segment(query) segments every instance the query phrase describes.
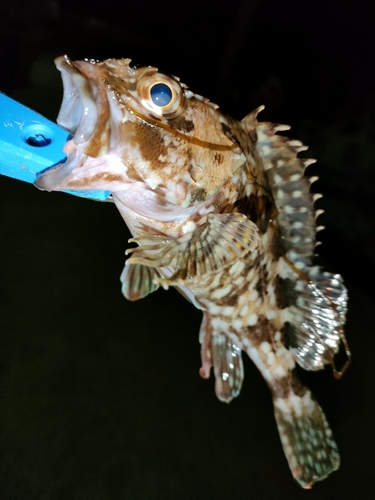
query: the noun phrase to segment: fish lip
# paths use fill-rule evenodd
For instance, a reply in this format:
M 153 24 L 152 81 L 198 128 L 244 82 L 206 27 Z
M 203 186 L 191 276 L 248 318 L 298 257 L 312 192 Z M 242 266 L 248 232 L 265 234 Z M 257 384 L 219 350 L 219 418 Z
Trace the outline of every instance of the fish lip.
M 86 160 L 85 147 L 92 137 L 97 127 L 99 114 L 96 87 L 98 76 L 93 64 L 87 61 L 72 62 L 66 54 L 55 59 L 56 68 L 61 72 L 63 84 L 63 98 L 57 121 L 60 126 L 68 131 L 74 137 L 66 143 L 64 150 L 67 154 L 67 161 L 46 169 L 38 174 L 34 183 L 38 189 L 50 191 L 59 189 L 71 172 Z
M 43 171 L 38 173 L 34 182 L 34 186 L 41 190 L 50 191 L 58 189 L 59 187 L 72 171 L 79 163 L 82 159 L 82 155 L 76 151 L 77 153 L 69 155 L 66 161 L 57 165 L 48 168 Z
M 63 99 L 57 121 L 58 124 L 70 132 L 74 137 L 75 144 L 82 144 L 88 142 L 92 136 L 98 124 L 98 111 L 96 98 L 95 75 L 97 79 L 97 76 L 92 70 L 92 63 L 86 61 L 72 62 L 67 55 L 59 57 L 55 61 L 56 67 L 61 73 L 64 88 Z

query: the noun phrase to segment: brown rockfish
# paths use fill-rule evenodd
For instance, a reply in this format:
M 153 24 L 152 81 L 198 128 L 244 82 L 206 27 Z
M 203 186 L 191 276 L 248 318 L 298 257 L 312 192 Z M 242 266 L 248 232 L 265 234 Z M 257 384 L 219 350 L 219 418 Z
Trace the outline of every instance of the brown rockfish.
M 295 372 L 296 363 L 306 370 L 318 370 L 331 363 L 337 377 L 342 374 L 335 369 L 334 358 L 343 337 L 347 296 L 341 277 L 324 272 L 313 264 L 316 231 L 314 201 L 319 195 L 310 194 L 310 185 L 315 179 L 304 176 L 305 168 L 314 161 L 296 157 L 305 146 L 276 133 L 290 127 L 256 121 L 262 106 L 239 122 L 221 113 L 216 105 L 190 90 L 175 77 L 160 72 L 154 67 L 133 68 L 129 59 L 100 61 L 89 60 L 72 62 L 67 56 L 55 60 L 64 82 L 64 98 L 57 122 L 74 135 L 66 145 L 67 161 L 39 175 L 35 184 L 42 190 L 109 190 L 119 211 L 134 237 L 131 241 L 138 245 L 125 253 L 130 254 L 121 277 L 123 294 L 130 300 L 140 299 L 160 287 L 174 286 L 204 313 L 200 335 L 202 364 L 200 375 L 208 379 L 212 366 L 216 380 L 215 391 L 220 401 L 229 402 L 239 394 L 244 376 L 241 351 L 245 351 L 261 372 L 272 393 L 275 415 L 282 445 L 293 476 L 305 489 L 339 468 L 339 452 L 322 410 L 309 391 L 298 379 Z

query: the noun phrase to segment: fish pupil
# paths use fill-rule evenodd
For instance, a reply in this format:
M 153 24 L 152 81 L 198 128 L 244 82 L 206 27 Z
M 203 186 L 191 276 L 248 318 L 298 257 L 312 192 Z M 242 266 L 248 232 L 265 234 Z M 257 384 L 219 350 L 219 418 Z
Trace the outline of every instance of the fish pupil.
M 154 104 L 160 107 L 166 106 L 167 105 L 171 102 L 172 98 L 172 91 L 169 86 L 163 83 L 158 83 L 154 85 L 153 85 L 151 89 L 150 90 L 150 95 L 152 100 Z

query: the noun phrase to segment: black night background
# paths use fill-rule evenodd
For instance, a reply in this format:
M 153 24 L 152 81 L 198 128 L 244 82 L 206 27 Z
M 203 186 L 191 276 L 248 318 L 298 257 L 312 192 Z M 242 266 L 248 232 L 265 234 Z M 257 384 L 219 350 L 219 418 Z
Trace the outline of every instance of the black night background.
M 119 279 L 130 234 L 113 204 L 84 200 L 60 193 L 42 193 L 27 183 L 0 177 L 0 374 L 0 498 L 26 500 L 204 499 L 225 500 L 372 499 L 375 470 L 374 270 L 375 154 L 375 3 L 364 0 L 271 0 L 114 1 L 18 0 L 0 3 L 0 90 L 55 121 L 62 98 L 62 84 L 52 59 L 66 53 L 73 59 L 129 57 L 141 65 L 152 65 L 179 77 L 194 91 L 219 104 L 225 112 L 239 119 L 261 104 L 267 105 L 259 119 L 291 124 L 290 136 L 311 146 L 304 156 L 319 159 L 307 173 L 321 177 L 312 189 L 325 195 L 316 205 L 326 211 L 318 221 L 327 228 L 320 233 L 319 262 L 329 271 L 342 274 L 350 293 L 346 334 L 354 356 L 352 365 L 340 382 L 333 379 L 330 367 L 320 373 L 300 373 L 324 409 L 341 452 L 342 467 L 310 491 L 303 491 L 292 479 L 279 440 L 269 390 L 252 362 L 245 358 L 245 381 L 241 395 L 228 406 L 215 399 L 213 378 L 206 382 L 199 377 L 200 351 L 198 340 L 201 313 L 174 291 L 160 291 L 137 303 L 128 303 L 121 294 Z

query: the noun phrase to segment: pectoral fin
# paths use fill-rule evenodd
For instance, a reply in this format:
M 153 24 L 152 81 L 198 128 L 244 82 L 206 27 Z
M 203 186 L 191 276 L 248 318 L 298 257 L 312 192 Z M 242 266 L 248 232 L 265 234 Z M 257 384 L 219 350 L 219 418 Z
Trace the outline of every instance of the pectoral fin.
M 177 238 L 161 234 L 143 234 L 139 237 L 128 241 L 136 242 L 139 246 L 130 249 L 125 253 L 133 253 L 128 262 L 132 264 L 141 264 L 152 267 L 159 267 L 170 266 L 176 271 L 168 280 L 168 284 L 172 284 L 178 280 L 188 280 L 217 270 L 241 257 L 258 246 L 259 239 L 257 226 L 243 215 L 230 213 L 232 214 L 209 214 L 205 223 Z

